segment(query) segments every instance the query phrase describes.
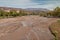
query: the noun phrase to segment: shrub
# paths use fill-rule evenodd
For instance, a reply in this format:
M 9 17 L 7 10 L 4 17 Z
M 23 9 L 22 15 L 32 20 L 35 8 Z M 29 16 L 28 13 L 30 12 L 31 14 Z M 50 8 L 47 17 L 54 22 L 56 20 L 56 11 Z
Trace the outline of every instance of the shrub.
M 50 30 L 55 37 L 55 40 L 60 40 L 60 20 L 58 20 L 58 21 L 54 23 L 51 25 L 50 26 Z

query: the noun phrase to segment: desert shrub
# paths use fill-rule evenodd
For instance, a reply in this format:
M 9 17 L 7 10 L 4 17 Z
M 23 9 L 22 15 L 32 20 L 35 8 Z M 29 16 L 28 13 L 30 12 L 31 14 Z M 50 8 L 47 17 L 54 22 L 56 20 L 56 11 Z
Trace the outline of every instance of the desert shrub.
M 60 20 L 58 20 L 58 21 L 50 25 L 50 29 L 51 33 L 55 36 L 55 40 L 60 40 Z
M 14 10 L 9 12 L 6 12 L 2 10 L 0 10 L 0 17 L 7 17 L 5 18 L 13 17 L 20 16 L 24 16 L 28 14 L 24 12 L 22 12 L 22 11 L 18 13 Z

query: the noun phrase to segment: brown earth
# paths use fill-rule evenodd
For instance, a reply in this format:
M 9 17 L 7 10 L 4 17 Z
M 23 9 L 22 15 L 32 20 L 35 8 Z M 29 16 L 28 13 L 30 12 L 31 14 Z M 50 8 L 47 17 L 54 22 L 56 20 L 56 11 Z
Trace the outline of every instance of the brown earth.
M 54 18 L 48 18 L 37 16 L 23 16 L 21 17 L 12 18 L 4 19 L 0 19 L 0 40 L 53 40 L 54 38 L 54 37 L 49 30 L 49 27 L 48 27 L 51 23 L 56 21 L 58 19 Z

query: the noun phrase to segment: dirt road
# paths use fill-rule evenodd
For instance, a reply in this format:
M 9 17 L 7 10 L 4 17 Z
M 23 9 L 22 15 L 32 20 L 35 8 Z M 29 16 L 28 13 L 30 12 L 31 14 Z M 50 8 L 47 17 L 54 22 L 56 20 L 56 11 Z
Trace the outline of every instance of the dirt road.
M 54 37 L 49 30 L 49 26 L 51 23 L 56 21 L 58 19 L 54 18 L 48 18 L 36 16 L 23 16 L 21 17 L 11 18 L 5 19 L 1 19 L 0 22 L 0 40 L 53 40 L 54 38 Z

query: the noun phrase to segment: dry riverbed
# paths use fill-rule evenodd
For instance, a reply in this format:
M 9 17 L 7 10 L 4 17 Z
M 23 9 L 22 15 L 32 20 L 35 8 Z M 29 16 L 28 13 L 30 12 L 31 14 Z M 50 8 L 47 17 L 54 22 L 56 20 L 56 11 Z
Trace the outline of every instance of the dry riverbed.
M 21 17 L 12 18 L 4 19 L 0 19 L 0 40 L 53 40 L 54 38 L 54 37 L 51 33 L 49 29 L 49 25 L 57 20 L 56 18 L 49 18 L 37 16 L 23 16 Z

